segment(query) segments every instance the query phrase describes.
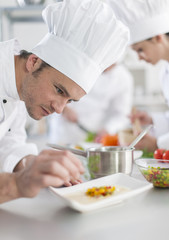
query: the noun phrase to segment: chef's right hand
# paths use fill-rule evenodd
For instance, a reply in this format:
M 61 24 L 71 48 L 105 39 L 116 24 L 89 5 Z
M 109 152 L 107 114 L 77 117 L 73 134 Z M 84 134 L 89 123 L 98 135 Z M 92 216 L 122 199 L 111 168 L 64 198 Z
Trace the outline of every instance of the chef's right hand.
M 137 110 L 134 114 L 130 114 L 129 117 L 132 123 L 134 123 L 136 119 L 139 119 L 141 125 L 144 125 L 153 124 L 153 122 L 151 116 L 149 116 L 146 112 Z
M 74 181 L 79 181 L 80 175 L 84 173 L 84 169 L 79 159 L 75 155 L 70 152 L 66 151 L 47 150 L 43 150 L 38 156 L 31 155 L 26 157 L 25 166 L 23 169 L 15 173 L 16 179 L 16 184 L 18 189 L 18 193 L 19 197 L 32 197 L 36 196 L 39 192 L 41 188 L 44 188 L 50 186 L 58 187 L 63 185 L 65 182 Z

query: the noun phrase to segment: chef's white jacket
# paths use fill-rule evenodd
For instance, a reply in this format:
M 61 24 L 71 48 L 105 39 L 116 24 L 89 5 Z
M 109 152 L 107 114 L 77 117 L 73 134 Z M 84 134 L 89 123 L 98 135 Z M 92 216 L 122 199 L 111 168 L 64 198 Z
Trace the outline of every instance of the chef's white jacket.
M 132 76 L 129 72 L 123 65 L 117 65 L 110 70 L 103 73 L 97 80 L 94 86 L 91 91 L 78 102 L 72 103 L 67 106 L 71 108 L 78 114 L 79 122 L 87 129 L 92 132 L 97 132 L 102 129 L 106 130 L 111 134 L 115 134 L 118 130 L 126 128 L 130 123 L 129 118 L 126 116 L 130 113 L 133 101 L 133 80 Z M 86 133 L 77 126 L 77 124 L 67 121 L 62 115 L 52 114 L 49 118 L 49 142 L 68 143 L 77 143 L 80 141 L 84 141 L 86 137 Z
M 155 135 L 157 138 L 157 142 L 158 148 L 160 148 L 169 149 L 169 111 L 165 111 L 167 112 L 161 112 L 152 114 L 152 117 L 155 128 L 154 129 Z M 162 69 L 160 78 L 161 82 L 162 91 L 166 101 L 169 107 L 169 63 L 167 62 L 165 62 L 164 66 Z
M 30 154 L 36 155 L 38 153 L 36 145 L 26 143 L 26 134 L 25 130 L 26 114 L 26 110 L 24 102 L 20 101 L 16 86 L 15 76 L 15 72 L 14 55 L 17 55 L 20 50 L 17 40 L 9 40 L 11 41 L 1 42 L 0 45 L 0 170 L 7 172 L 12 172 L 15 167 L 22 158 Z

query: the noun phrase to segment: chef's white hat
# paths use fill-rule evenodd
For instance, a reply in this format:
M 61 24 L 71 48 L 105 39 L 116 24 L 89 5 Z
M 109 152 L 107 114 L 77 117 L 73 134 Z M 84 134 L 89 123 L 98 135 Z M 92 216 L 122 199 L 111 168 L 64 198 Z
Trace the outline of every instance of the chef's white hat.
M 91 89 L 99 75 L 109 66 L 115 62 L 122 55 L 129 40 L 129 31 L 127 27 L 118 20 L 116 18 L 111 7 L 104 3 L 98 0 L 65 0 L 65 1 L 49 5 L 43 11 L 42 15 L 48 27 L 49 32 L 32 50 L 32 52 L 44 61 L 71 79 L 87 92 Z
M 105 2 L 109 4 L 113 9 L 116 15 L 116 17 L 129 27 L 131 36 L 130 37 L 130 42 L 131 44 L 139 42 L 150 38 L 155 36 L 159 34 L 163 34 L 169 32 L 169 0 L 105 0 Z

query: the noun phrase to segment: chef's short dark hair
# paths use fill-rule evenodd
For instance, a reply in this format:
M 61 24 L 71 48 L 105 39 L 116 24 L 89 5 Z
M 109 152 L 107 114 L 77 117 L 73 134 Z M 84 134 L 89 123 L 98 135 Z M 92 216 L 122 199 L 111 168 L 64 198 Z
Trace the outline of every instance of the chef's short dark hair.
M 165 36 L 169 37 L 169 32 L 164 34 L 167 35 Z M 153 39 L 151 38 L 147 39 L 148 41 Z
M 23 59 L 27 59 L 32 53 L 33 52 L 29 52 L 25 50 L 21 50 L 19 56 L 19 57 Z M 45 68 L 48 67 L 52 67 L 44 61 L 42 59 L 42 62 L 39 68 L 40 69 L 35 70 L 37 71 L 33 73 L 35 74 L 38 74 L 40 72 Z

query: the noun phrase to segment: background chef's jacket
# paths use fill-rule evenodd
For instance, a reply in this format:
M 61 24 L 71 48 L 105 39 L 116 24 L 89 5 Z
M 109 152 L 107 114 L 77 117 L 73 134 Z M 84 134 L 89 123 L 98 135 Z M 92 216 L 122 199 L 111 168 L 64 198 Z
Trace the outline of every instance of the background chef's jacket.
M 169 111 L 165 111 L 167 112 L 163 112 L 153 113 L 152 116 L 153 122 L 155 127 L 154 129 L 155 135 L 157 138 L 157 142 L 158 148 L 160 148 L 169 149 Z M 169 63 L 167 62 L 166 61 L 162 69 L 160 78 L 161 82 L 162 91 L 164 95 L 166 102 L 168 105 L 169 107 Z
M 18 54 L 20 50 L 17 40 L 9 40 L 11 41 L 1 42 L 0 45 L 0 170 L 7 172 L 12 172 L 15 167 L 22 158 L 30 154 L 36 155 L 38 152 L 36 145 L 26 143 L 26 136 L 25 128 L 26 118 L 26 109 L 23 101 L 20 101 L 16 86 L 15 76 L 15 72 L 14 55 Z
M 97 132 L 104 128 L 111 134 L 115 133 L 119 130 L 124 128 L 129 125 L 129 120 L 127 116 L 130 113 L 133 101 L 133 79 L 130 73 L 124 66 L 120 65 L 116 65 L 116 66 L 107 71 L 103 72 L 101 76 L 99 77 L 91 91 L 78 102 L 69 104 L 68 107 L 72 108 L 78 115 L 79 122 L 87 129 L 92 132 Z M 52 142 L 65 143 L 77 143 L 80 141 L 84 141 L 86 137 L 86 133 L 78 127 L 76 123 L 72 123 L 66 119 L 60 114 L 59 115 L 54 113 L 48 119 L 49 126 L 48 137 L 49 137 L 48 141 Z

